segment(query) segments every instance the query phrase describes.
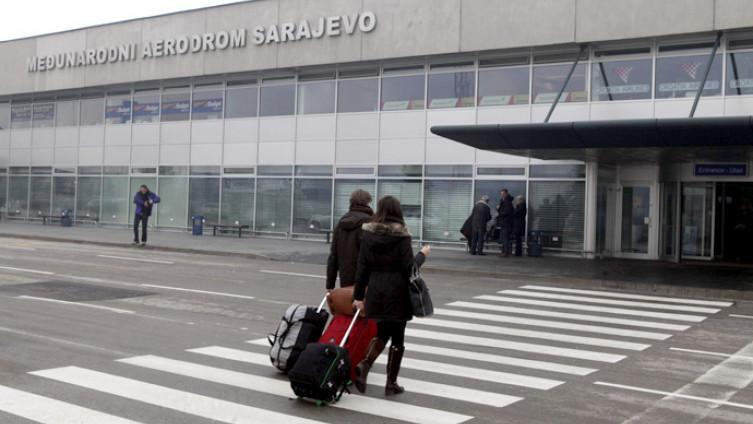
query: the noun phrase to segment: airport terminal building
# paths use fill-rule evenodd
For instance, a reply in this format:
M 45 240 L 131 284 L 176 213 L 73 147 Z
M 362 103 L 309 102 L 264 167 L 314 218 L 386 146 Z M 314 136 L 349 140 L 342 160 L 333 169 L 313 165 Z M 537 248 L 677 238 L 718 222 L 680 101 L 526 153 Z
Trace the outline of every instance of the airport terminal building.
M 192 216 L 203 215 L 208 223 L 247 224 L 258 236 L 320 238 L 347 209 L 349 194 L 357 188 L 399 197 L 416 240 L 460 244 L 460 228 L 477 198 L 486 193 L 495 205 L 501 187 L 528 197 L 528 230 L 542 231 L 545 250 L 591 257 L 610 256 L 641 259 L 751 261 L 747 240 L 753 238 L 753 180 L 750 174 L 753 137 L 753 8 L 746 0 L 257 0 L 52 34 L 0 43 L 0 205 L 3 219 L 33 220 L 71 208 L 79 222 L 124 226 L 132 222 L 132 197 L 138 186 L 145 183 L 163 198 L 151 222 L 156 228 L 186 230 Z

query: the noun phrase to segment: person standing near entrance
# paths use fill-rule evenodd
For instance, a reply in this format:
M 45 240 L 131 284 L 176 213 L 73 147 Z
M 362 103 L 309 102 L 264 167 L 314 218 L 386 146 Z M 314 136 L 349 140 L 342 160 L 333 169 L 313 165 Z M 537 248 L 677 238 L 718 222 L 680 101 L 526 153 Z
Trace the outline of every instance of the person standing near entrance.
M 335 288 L 336 279 L 339 273 L 341 287 L 349 287 L 355 284 L 358 257 L 361 243 L 362 227 L 373 215 L 373 211 L 369 205 L 372 200 L 371 193 L 360 189 L 351 193 L 349 210 L 339 221 L 332 235 L 332 240 L 329 257 L 327 263 L 327 271 L 326 288 L 329 292 Z
M 500 192 L 500 200 L 497 206 L 498 215 L 497 218 L 497 226 L 500 231 L 500 236 L 501 252 L 504 257 L 508 257 L 511 252 L 511 239 L 513 223 L 513 217 L 514 209 L 512 203 L 512 199 L 507 189 L 503 188 Z
M 161 202 L 159 196 L 155 193 L 151 192 L 149 188 L 145 185 L 141 185 L 139 189 L 134 196 L 135 211 L 134 222 L 134 245 L 139 245 L 139 223 L 142 227 L 141 244 L 145 246 L 147 242 L 147 230 L 148 220 L 151 215 L 154 204 Z
M 522 194 L 515 197 L 513 204 L 513 227 L 512 232 L 515 244 L 514 256 L 522 256 L 522 245 L 526 228 L 526 221 L 527 209 L 525 197 Z
M 485 195 L 476 203 L 471 213 L 472 236 L 470 248 L 470 254 L 483 256 L 484 244 L 487 231 L 487 224 L 492 218 L 490 208 L 488 205 L 489 197 Z

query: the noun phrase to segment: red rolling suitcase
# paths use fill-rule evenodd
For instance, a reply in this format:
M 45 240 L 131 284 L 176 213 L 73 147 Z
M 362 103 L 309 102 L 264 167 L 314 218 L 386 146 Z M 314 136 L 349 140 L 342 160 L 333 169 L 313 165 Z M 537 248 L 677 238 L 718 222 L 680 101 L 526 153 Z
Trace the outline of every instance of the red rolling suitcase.
M 344 346 L 347 350 L 350 358 L 351 366 L 351 380 L 355 378 L 355 367 L 359 362 L 365 358 L 370 340 L 377 336 L 377 326 L 375 321 L 366 319 L 357 319 Z M 339 315 L 335 315 L 331 322 L 320 339 L 320 343 L 339 345 L 342 339 L 345 335 L 350 325 L 353 318 L 349 316 Z

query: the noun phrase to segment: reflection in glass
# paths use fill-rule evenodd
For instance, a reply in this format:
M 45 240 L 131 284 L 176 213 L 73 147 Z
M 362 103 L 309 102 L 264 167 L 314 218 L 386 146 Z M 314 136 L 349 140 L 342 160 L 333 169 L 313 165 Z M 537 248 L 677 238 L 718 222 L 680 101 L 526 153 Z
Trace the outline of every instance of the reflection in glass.
M 81 125 L 101 125 L 104 121 L 104 98 L 95 98 L 93 99 L 85 99 L 80 102 Z
M 682 256 L 711 257 L 712 229 L 713 203 L 714 199 L 713 192 L 713 183 L 684 183 L 682 189 Z
M 593 101 L 608 101 L 642 99 L 651 99 L 652 59 L 637 59 L 635 60 L 603 61 L 595 61 L 592 66 L 592 92 L 591 96 Z
M 403 110 L 424 109 L 425 105 L 425 74 L 416 75 L 385 77 L 382 80 L 382 89 L 381 108 L 386 111 L 395 110 Z
M 102 177 L 95 177 L 79 177 L 77 184 L 76 211 L 76 217 L 79 219 L 90 219 L 97 220 L 99 219 Z
M 709 55 L 693 55 L 695 56 L 661 57 L 656 58 L 656 98 L 672 98 L 695 97 L 704 75 L 705 70 Z M 721 95 L 722 89 L 722 55 L 716 55 L 702 93 L 703 96 L 712 96 Z
M 182 89 L 165 89 L 162 95 L 161 106 L 161 121 L 165 122 L 176 121 L 182 121 L 189 120 L 190 116 L 190 93 L 186 87 Z
M 183 228 L 186 226 L 188 199 L 188 177 L 159 177 L 159 195 L 161 200 L 157 209 L 157 224 L 161 227 L 172 227 Z
M 228 225 L 251 225 L 253 218 L 254 192 L 254 178 L 223 178 L 222 187 L 221 223 Z
M 112 96 L 108 97 L 106 102 L 105 119 L 107 124 L 126 124 L 131 122 L 131 99 L 130 95 L 124 95 L 120 96 Z
M 335 80 L 329 80 L 327 81 L 316 81 L 301 83 L 298 86 L 298 114 L 305 114 L 333 113 L 335 108 Z
M 255 219 L 256 231 L 276 233 L 288 233 L 290 229 L 291 198 L 292 180 L 288 178 L 284 179 L 258 179 L 257 184 L 257 200 L 255 211 L 256 215 Z
M 153 123 L 159 121 L 160 109 L 160 97 L 158 92 L 152 93 L 144 93 L 142 94 L 136 93 L 133 98 L 133 123 Z
M 51 201 L 52 179 L 51 177 L 31 177 L 29 201 L 29 218 L 40 218 L 44 215 L 49 215 L 51 211 Z
M 219 221 L 220 183 L 220 178 L 204 178 L 194 177 L 190 178 L 189 189 L 189 204 L 188 217 L 190 221 L 192 216 L 204 216 L 207 223 L 216 223 Z
M 379 98 L 379 91 L 378 93 L 379 81 L 377 78 L 366 78 L 364 79 L 347 79 L 339 80 L 338 85 L 338 99 L 337 110 L 340 113 L 355 112 L 372 112 L 378 110 Z
M 260 116 L 272 116 L 293 115 L 295 112 L 295 85 L 289 84 L 287 85 L 282 85 L 262 86 L 261 91 L 260 107 L 261 106 Z
M 123 177 L 113 177 L 105 176 L 102 180 L 102 202 L 101 221 L 107 223 L 124 224 L 129 223 L 129 208 L 132 201 L 132 194 L 129 189 L 129 178 L 125 176 Z
M 479 72 L 479 89 L 478 98 L 479 106 L 488 106 L 518 104 L 528 104 L 530 99 L 529 90 L 529 66 L 523 67 L 509 67 L 493 69 L 481 69 Z
M 12 128 L 31 128 L 32 105 L 30 103 L 22 104 L 18 104 L 14 103 L 11 107 L 11 124 Z
M 55 120 L 55 103 L 35 103 L 33 106 L 33 116 L 32 121 L 34 128 L 53 127 Z
M 380 180 L 378 186 L 378 194 L 380 198 L 387 195 L 391 195 L 397 198 L 401 204 L 405 220 L 412 234 L 417 238 L 421 231 L 421 197 L 422 185 L 420 181 L 416 180 Z
M 293 232 L 301 234 L 306 233 L 319 233 L 320 230 L 331 229 L 332 201 L 332 181 L 328 179 L 295 179 L 295 185 L 293 222 Z
M 335 181 L 334 210 L 334 218 L 336 222 L 349 210 L 350 204 L 350 197 L 353 192 L 359 189 L 362 189 L 372 194 L 372 208 L 375 207 L 376 200 L 375 185 L 375 180 L 343 180 L 339 179 Z
M 727 67 L 727 82 L 726 95 L 744 95 L 753 94 L 753 52 L 731 52 L 728 54 Z
M 534 103 L 553 103 L 572 66 L 571 64 L 560 64 L 558 65 L 536 65 L 533 70 L 532 93 Z M 588 100 L 586 86 L 586 64 L 577 65 L 569 82 L 566 87 L 560 100 L 562 102 L 583 102 Z
M 52 208 L 53 214 L 59 214 L 64 209 L 74 210 L 76 190 L 75 177 L 72 176 L 66 177 L 55 176 L 53 180 L 53 197 Z
M 226 108 L 225 117 L 230 118 L 257 117 L 257 104 L 258 88 L 254 85 L 249 86 L 240 86 L 228 87 L 226 91 Z
M 650 203 L 650 187 L 623 187 L 622 194 L 621 237 L 621 251 L 625 253 L 648 253 L 649 231 Z
M 191 119 L 194 120 L 217 119 L 222 119 L 223 113 L 223 93 L 222 89 L 217 89 L 209 90 L 203 89 L 201 90 L 194 90 L 192 101 L 192 112 Z
M 7 183 L 8 181 L 6 176 L 0 174 L 0 213 L 5 213 L 7 210 L 7 200 L 6 196 L 7 192 Z
M 471 107 L 475 105 L 475 72 L 470 71 L 462 72 L 430 74 L 428 81 L 428 96 L 429 108 L 442 108 Z
M 0 103 L 0 130 L 5 130 L 10 128 L 10 105 L 7 103 Z
M 22 218 L 27 216 L 29 185 L 29 176 L 9 176 L 9 182 L 7 215 L 10 217 L 18 217 Z
M 423 239 L 434 241 L 459 241 L 461 236 L 459 231 L 469 214 L 473 205 L 472 198 L 472 181 L 453 181 L 425 180 L 424 197 Z
M 77 126 L 79 122 L 79 102 L 75 100 L 73 101 L 62 101 L 57 103 L 56 108 L 56 127 Z
M 584 220 L 585 214 L 585 183 L 581 181 L 530 181 L 529 185 L 528 208 L 528 221 L 529 231 L 544 231 L 544 247 L 560 247 L 567 250 L 582 251 L 583 247 Z M 558 237 L 557 241 L 551 238 Z

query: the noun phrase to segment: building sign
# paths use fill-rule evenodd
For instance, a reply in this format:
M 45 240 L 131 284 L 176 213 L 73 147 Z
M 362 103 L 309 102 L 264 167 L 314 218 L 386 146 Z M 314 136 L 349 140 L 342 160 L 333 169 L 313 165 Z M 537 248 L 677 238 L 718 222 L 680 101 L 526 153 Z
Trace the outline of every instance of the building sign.
M 140 43 L 132 43 L 31 57 L 27 59 L 27 72 L 32 73 L 125 62 L 165 57 L 186 55 L 212 51 L 222 51 L 247 47 L 247 28 L 238 28 L 227 31 L 216 31 Z M 367 34 L 376 28 L 376 15 L 372 12 L 366 11 L 349 15 L 322 17 L 313 21 L 306 20 L 267 26 L 258 26 L 253 29 L 253 43 L 258 46 L 356 34 L 357 30 Z
M 714 176 L 721 177 L 723 176 L 728 177 L 743 177 L 748 175 L 747 164 L 696 164 L 694 170 L 694 175 L 701 177 L 710 177 Z

